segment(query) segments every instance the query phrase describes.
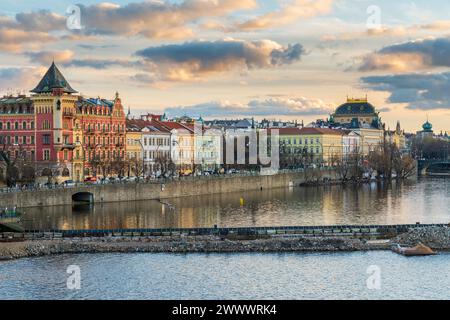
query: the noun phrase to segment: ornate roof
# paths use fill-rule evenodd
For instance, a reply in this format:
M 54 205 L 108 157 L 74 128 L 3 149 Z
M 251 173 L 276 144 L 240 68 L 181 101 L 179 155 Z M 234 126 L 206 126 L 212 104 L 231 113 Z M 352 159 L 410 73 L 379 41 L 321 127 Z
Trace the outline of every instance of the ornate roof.
M 31 92 L 36 93 L 51 93 L 55 89 L 61 89 L 65 93 L 78 93 L 70 85 L 56 66 L 54 61 L 48 70 L 35 89 L 31 90 Z
M 426 123 L 424 123 L 422 127 L 424 131 L 432 131 L 432 125 L 427 119 Z
M 374 106 L 367 102 L 367 99 L 347 99 L 347 102 L 343 104 L 337 108 L 334 115 L 369 115 L 376 114 L 376 112 Z

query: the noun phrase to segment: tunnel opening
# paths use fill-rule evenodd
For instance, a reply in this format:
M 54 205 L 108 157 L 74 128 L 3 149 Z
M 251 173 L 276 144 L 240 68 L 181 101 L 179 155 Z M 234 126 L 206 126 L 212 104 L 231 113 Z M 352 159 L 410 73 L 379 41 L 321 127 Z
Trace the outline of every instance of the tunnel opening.
M 429 165 L 426 171 L 428 175 L 450 175 L 450 163 L 444 163 L 436 163 Z
M 75 203 L 86 204 L 90 204 L 94 202 L 94 196 L 92 193 L 88 192 L 79 192 L 72 195 L 72 201 Z

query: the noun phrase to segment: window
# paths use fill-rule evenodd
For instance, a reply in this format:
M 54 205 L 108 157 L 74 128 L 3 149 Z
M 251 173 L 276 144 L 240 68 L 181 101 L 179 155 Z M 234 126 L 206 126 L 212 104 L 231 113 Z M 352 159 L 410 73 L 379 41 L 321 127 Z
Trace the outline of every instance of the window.
M 45 120 L 42 125 L 42 129 L 50 129 L 50 122 L 47 120 Z
M 3 124 L 4 123 L 0 122 L 0 130 L 4 129 L 3 128 Z
M 19 123 L 17 122 L 14 123 L 14 128 L 15 130 L 19 130 Z
M 44 149 L 43 152 L 43 160 L 50 160 L 50 150 L 48 149 Z
M 50 143 L 50 135 L 47 134 L 42 136 L 43 138 L 43 144 L 45 145 L 49 145 Z
M 34 123 L 33 120 L 30 124 L 30 129 L 34 130 Z
M 24 131 L 27 127 L 27 124 L 28 123 L 24 122 L 22 124 L 22 128 Z

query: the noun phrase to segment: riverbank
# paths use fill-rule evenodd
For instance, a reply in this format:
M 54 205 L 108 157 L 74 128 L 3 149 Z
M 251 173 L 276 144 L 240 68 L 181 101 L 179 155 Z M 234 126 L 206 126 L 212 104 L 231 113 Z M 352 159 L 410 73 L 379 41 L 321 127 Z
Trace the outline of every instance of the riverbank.
M 392 245 L 397 243 L 413 245 L 420 241 L 434 249 L 443 250 L 450 250 L 450 227 L 436 227 L 412 230 L 389 240 L 371 240 L 355 237 L 336 237 L 276 236 L 256 237 L 252 239 L 233 239 L 216 236 L 159 236 L 132 238 L 120 237 L 92 238 L 67 238 L 55 240 L 31 240 L 20 242 L 10 242 L 0 243 L 0 260 L 8 260 L 20 258 L 58 254 L 101 253 L 134 253 L 138 252 L 155 253 L 234 253 L 267 252 L 342 252 L 378 250 L 389 250 Z
M 297 186 L 306 181 L 305 173 L 301 171 L 287 171 L 272 175 L 231 175 L 215 176 L 185 177 L 174 180 L 155 181 L 132 183 L 116 183 L 95 185 L 90 183 L 72 187 L 51 189 L 28 190 L 13 192 L 0 193 L 0 202 L 3 207 L 31 208 L 36 207 L 43 207 L 66 205 L 72 205 L 74 200 L 80 197 L 85 197 L 96 203 L 107 203 L 135 201 L 168 199 L 197 196 L 201 195 L 222 194 L 237 192 L 243 192 L 251 190 L 261 190 L 281 188 L 286 188 L 292 186 Z M 329 169 L 324 169 L 320 171 L 320 180 L 325 179 L 331 180 L 336 179 L 336 171 Z

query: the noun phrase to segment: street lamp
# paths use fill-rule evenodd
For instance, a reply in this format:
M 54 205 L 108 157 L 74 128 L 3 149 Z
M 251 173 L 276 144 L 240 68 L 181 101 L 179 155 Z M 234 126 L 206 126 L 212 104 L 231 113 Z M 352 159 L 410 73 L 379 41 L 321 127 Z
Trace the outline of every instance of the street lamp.
M 82 179 L 83 183 L 85 179 L 85 158 L 86 160 L 85 155 L 86 157 L 85 153 L 85 149 L 83 144 L 79 141 L 76 142 L 77 145 L 81 146 L 83 154 L 82 170 L 82 174 L 83 180 Z
M 143 164 L 142 171 L 142 175 L 144 181 L 145 178 L 145 174 L 144 169 L 145 165 L 144 154 L 145 150 L 144 152 L 144 147 L 140 139 L 135 139 L 134 141 L 139 143 L 141 147 L 142 151 L 142 166 Z
M 182 158 L 181 160 L 180 150 L 178 150 L 179 164 L 179 178 L 181 175 L 181 162 Z M 177 144 L 180 149 L 180 145 L 178 141 L 174 140 L 172 142 L 173 144 Z

